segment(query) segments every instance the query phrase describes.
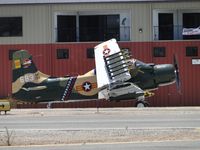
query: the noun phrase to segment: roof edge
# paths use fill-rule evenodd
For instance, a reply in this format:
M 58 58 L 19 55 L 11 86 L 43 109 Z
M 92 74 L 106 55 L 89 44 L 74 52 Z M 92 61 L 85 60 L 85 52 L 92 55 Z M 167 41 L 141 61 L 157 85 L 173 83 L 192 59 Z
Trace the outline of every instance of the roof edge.
M 187 1 L 188 3 L 188 0 L 36 0 L 32 1 L 28 0 L 1 0 L 0 3 L 0 5 L 12 5 L 29 4 L 69 4 L 73 3 L 77 4 L 78 3 L 121 3 L 130 2 L 134 3 L 139 2 L 182 2 Z M 199 1 L 197 0 L 192 0 L 189 2 L 194 1 Z

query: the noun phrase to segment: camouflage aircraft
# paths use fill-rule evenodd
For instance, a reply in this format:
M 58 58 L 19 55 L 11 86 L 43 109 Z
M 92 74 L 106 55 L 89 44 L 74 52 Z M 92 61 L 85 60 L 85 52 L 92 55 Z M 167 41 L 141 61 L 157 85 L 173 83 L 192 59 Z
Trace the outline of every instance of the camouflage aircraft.
M 180 84 L 178 67 L 175 57 L 174 60 L 174 64 L 161 64 L 157 65 L 151 64 L 147 64 L 135 59 L 131 59 L 128 51 L 120 50 L 116 40 L 112 39 L 95 46 L 95 58 L 96 68 L 83 75 L 62 77 L 52 77 L 39 71 L 32 60 L 32 56 L 25 50 L 16 51 L 13 55 L 12 69 L 13 73 L 12 90 L 12 97 L 20 101 L 33 102 L 65 101 L 77 100 L 84 99 L 82 100 L 97 99 L 105 99 L 111 101 L 133 100 L 137 100 L 136 105 L 138 107 L 145 107 L 149 105 L 145 100 L 145 98 L 155 95 L 151 91 L 157 89 L 159 86 L 173 84 L 176 79 L 178 87 Z

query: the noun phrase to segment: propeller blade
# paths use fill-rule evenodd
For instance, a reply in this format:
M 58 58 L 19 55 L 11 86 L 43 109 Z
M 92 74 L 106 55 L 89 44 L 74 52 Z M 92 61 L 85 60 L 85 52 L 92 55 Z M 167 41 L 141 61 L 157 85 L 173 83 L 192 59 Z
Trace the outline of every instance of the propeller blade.
M 173 63 L 175 70 L 176 84 L 177 89 L 180 93 L 181 86 L 180 77 L 179 71 L 178 62 L 176 57 L 174 53 L 173 62 Z

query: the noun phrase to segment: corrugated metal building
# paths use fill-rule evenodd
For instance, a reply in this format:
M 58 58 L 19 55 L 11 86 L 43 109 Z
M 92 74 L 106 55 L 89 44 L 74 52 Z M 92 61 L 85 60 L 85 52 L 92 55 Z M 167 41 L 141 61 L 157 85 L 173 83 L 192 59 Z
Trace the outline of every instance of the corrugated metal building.
M 28 49 L 33 56 L 35 63 L 41 71 L 52 76 L 59 76 L 81 74 L 95 67 L 94 60 L 92 56 L 92 48 L 99 43 L 113 37 L 117 38 L 121 47 L 130 49 L 134 57 L 145 62 L 162 63 L 171 63 L 173 54 L 177 55 L 179 62 L 181 77 L 181 94 L 177 93 L 175 85 L 160 88 L 154 97 L 150 99 L 152 106 L 193 106 L 200 105 L 200 95 L 197 90 L 200 89 L 200 79 L 199 81 L 200 70 L 198 49 L 200 48 L 200 35 L 192 35 L 186 36 L 182 34 L 183 28 L 196 28 L 200 26 L 200 1 L 168 0 L 110 0 L 61 0 L 57 1 L 53 0 L 37 0 L 33 1 L 23 0 L 2 0 L 0 3 L 0 58 L 1 62 L 0 69 L 1 74 L 0 89 L 0 97 L 9 97 L 11 93 L 11 55 L 14 50 L 23 49 Z M 62 57 L 63 53 L 68 53 L 68 57 Z M 93 106 L 90 102 L 82 105 Z M 62 59 L 58 58 L 58 52 Z M 126 106 L 126 104 L 120 104 Z

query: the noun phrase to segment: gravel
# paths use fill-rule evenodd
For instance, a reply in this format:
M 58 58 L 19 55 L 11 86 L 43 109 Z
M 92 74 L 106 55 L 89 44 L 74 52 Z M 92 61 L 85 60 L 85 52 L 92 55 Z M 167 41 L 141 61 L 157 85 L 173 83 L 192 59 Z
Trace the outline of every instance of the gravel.
M 165 129 L 115 129 L 83 130 L 29 130 L 25 130 L 9 131 L 10 133 L 13 132 L 13 133 L 10 140 L 11 145 L 35 145 L 58 144 L 68 144 L 83 143 L 81 144 L 88 143 L 99 143 L 122 142 L 135 142 L 158 141 L 181 140 L 200 140 L 200 130 L 195 129 L 191 128 L 180 128 L 182 129 L 176 128 L 167 128 Z M 5 146 L 7 143 L 8 136 L 6 132 L 7 131 L 0 130 L 0 146 Z

